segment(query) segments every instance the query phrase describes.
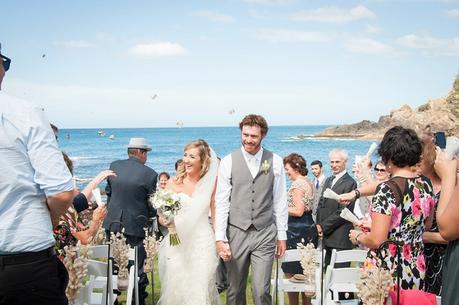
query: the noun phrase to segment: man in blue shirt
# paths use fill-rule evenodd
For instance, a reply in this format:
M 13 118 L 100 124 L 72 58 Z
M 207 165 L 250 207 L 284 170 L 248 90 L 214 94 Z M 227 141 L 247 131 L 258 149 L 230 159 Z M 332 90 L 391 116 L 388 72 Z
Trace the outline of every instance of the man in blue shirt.
M 73 197 L 73 188 L 72 177 L 65 164 L 63 158 L 49 124 L 41 109 L 27 102 L 7 95 L 0 90 L 0 251 L 0 305 L 13 304 L 31 304 L 62 305 L 68 303 L 65 294 L 68 278 L 65 267 L 56 256 L 54 250 L 53 226 L 70 205 Z M 0 86 L 11 61 L 0 52 Z

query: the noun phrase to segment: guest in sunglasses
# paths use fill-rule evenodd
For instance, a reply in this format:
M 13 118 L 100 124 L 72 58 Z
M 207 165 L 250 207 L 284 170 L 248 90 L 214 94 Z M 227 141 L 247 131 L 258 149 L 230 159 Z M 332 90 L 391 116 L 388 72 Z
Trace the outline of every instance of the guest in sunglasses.
M 386 171 L 386 167 L 382 161 L 380 159 L 376 164 L 374 168 L 374 176 L 379 183 L 386 181 L 390 178 L 390 176 L 388 172 Z

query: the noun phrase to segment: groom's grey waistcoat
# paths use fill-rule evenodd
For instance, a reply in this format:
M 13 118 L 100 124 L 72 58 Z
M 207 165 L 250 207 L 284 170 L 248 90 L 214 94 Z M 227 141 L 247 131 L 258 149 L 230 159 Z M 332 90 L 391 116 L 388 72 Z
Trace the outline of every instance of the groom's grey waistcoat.
M 228 222 L 232 225 L 240 228 L 246 230 L 252 225 L 258 230 L 262 229 L 274 223 L 273 202 L 273 184 L 274 180 L 273 167 L 273 153 L 265 149 L 263 151 L 262 158 L 260 164 L 260 168 L 255 178 L 253 178 L 244 158 L 242 152 L 239 148 L 231 154 L 232 159 L 231 182 L 232 186 L 230 198 L 230 208 Z M 266 159 L 269 163 L 269 169 L 266 175 L 262 165 Z

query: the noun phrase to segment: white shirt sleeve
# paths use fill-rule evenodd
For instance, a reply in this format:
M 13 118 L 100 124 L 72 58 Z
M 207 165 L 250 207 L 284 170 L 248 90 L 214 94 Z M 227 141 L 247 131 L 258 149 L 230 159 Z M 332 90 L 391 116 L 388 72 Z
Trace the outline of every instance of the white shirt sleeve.
M 230 207 L 230 196 L 232 188 L 231 181 L 231 176 L 232 160 L 231 155 L 228 155 L 220 161 L 215 200 L 216 218 L 215 235 L 216 241 L 227 241 L 226 231 L 227 227 L 228 220 Z
M 286 232 L 288 227 L 288 205 L 287 201 L 286 180 L 285 171 L 283 165 L 282 159 L 280 156 L 273 154 L 273 169 L 274 173 L 273 196 L 273 201 L 274 215 L 276 223 L 278 234 L 277 240 L 286 240 L 287 236 Z

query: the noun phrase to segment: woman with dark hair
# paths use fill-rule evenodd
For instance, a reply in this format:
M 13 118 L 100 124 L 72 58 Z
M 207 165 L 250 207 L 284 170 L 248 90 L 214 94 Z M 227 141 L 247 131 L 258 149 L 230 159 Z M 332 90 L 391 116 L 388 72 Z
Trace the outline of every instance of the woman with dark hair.
M 434 204 L 434 195 L 432 185 L 429 179 L 423 176 L 417 176 L 414 167 L 420 162 L 422 151 L 422 143 L 416 133 L 411 129 L 396 126 L 386 132 L 380 145 L 378 152 L 386 166 L 386 170 L 391 174 L 391 179 L 378 185 L 376 192 L 372 200 L 372 220 L 371 231 L 367 233 L 355 230 L 350 231 L 349 238 L 355 244 L 361 244 L 372 250 L 377 249 L 385 240 L 389 239 L 401 243 L 402 255 L 401 263 L 402 271 L 401 285 L 402 289 L 422 289 L 424 285 L 425 270 L 424 245 L 422 239 L 425 228 L 429 228 L 432 220 Z M 391 245 L 388 252 L 389 266 L 397 263 L 396 254 L 396 247 Z M 359 191 L 355 190 L 356 196 L 359 197 Z
M 308 238 L 310 235 L 309 229 L 314 226 L 314 222 L 312 218 L 312 207 L 314 195 L 314 187 L 312 183 L 306 176 L 308 172 L 306 165 L 306 161 L 300 154 L 292 153 L 283 159 L 285 170 L 288 177 L 292 182 L 288 192 L 288 214 L 287 249 L 297 249 L 297 243 L 305 242 L 309 242 Z M 299 262 L 282 263 L 282 268 L 285 274 L 286 278 L 290 278 L 297 274 L 302 274 L 303 272 Z M 299 305 L 299 293 L 295 292 L 288 292 L 289 305 Z M 310 299 L 306 297 L 302 292 L 303 300 L 303 304 L 310 304 Z
M 170 175 L 166 172 L 161 172 L 159 175 L 159 179 L 158 183 L 159 189 L 165 189 L 169 179 L 170 179 Z

